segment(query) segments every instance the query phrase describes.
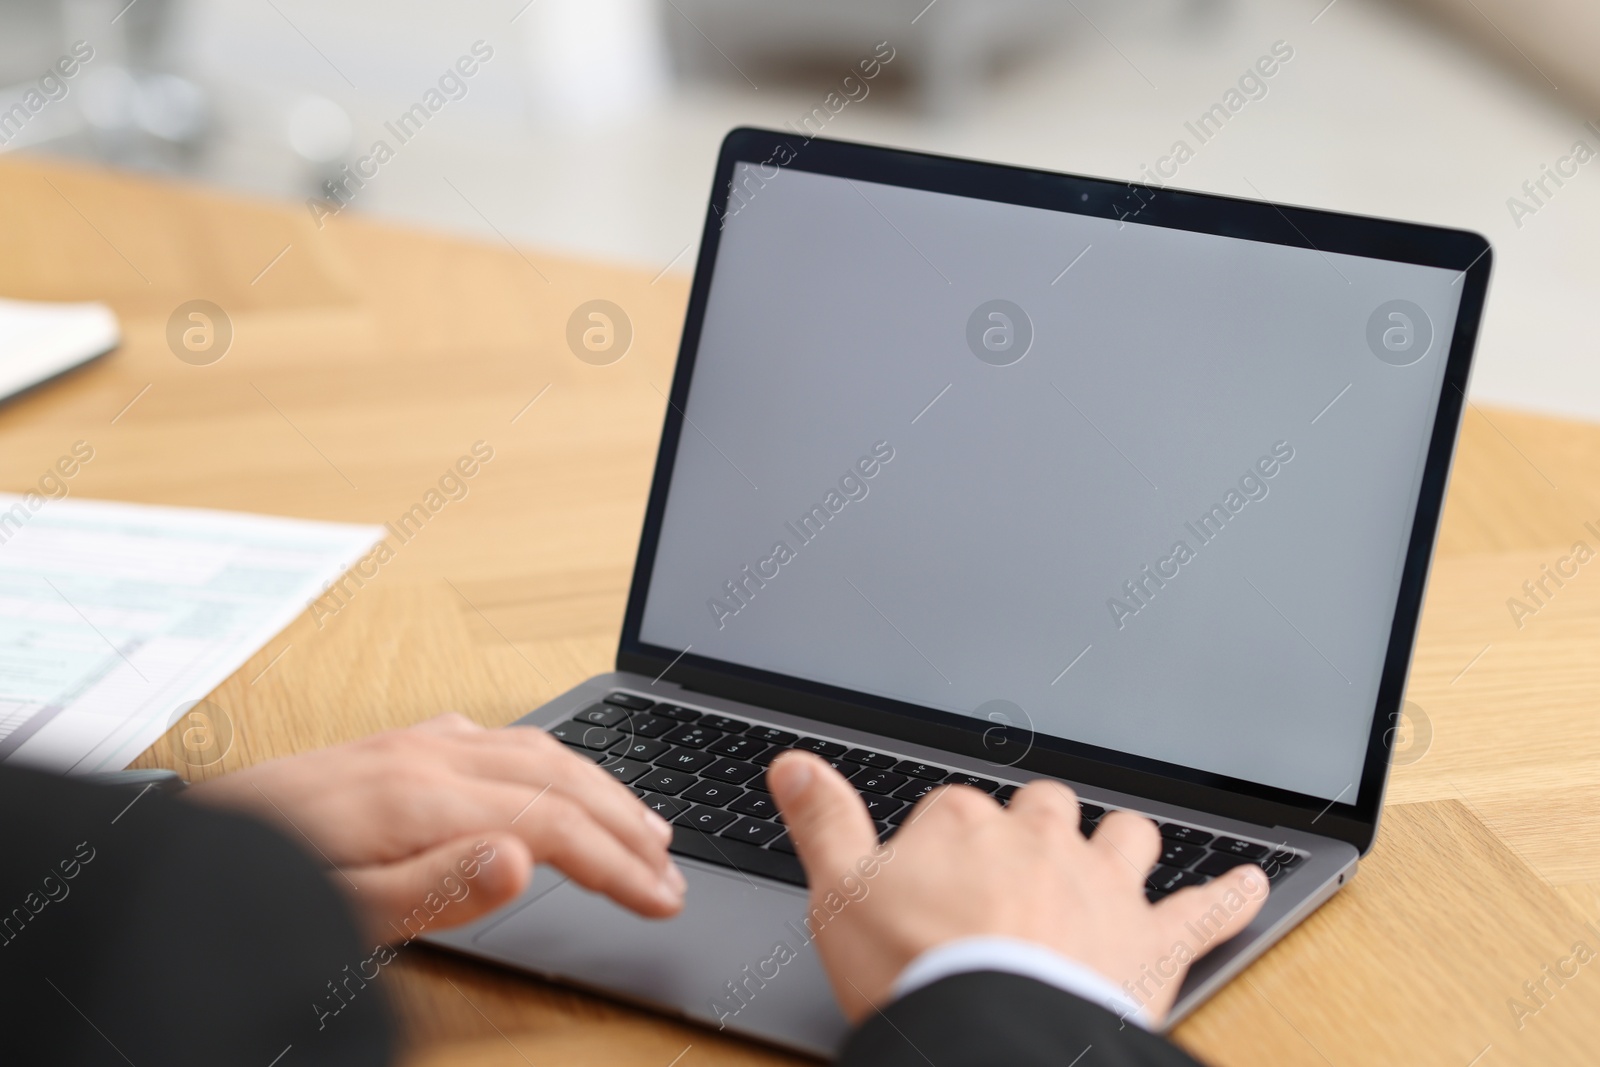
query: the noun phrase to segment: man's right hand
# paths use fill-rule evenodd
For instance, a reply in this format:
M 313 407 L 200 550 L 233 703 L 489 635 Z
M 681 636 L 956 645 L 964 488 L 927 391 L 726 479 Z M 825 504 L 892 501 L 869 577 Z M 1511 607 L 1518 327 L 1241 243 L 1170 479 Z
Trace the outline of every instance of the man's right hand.
M 1238 867 L 1202 886 L 1180 890 L 1152 907 L 1144 896 L 1144 880 L 1160 855 L 1161 841 L 1153 822 L 1129 812 L 1106 815 L 1092 839 L 1082 838 L 1077 798 L 1069 787 L 1050 779 L 1031 783 L 1018 791 L 1007 809 L 976 789 L 951 785 L 928 794 L 890 843 L 879 850 L 876 831 L 855 789 L 825 762 L 809 753 L 787 753 L 772 764 L 767 777 L 809 879 L 813 909 L 832 898 L 837 909 L 815 940 L 841 1008 L 853 1023 L 888 1003 L 896 976 L 918 955 L 941 944 L 970 936 L 1004 936 L 1043 945 L 1095 971 L 1119 987 L 1134 989 L 1151 1020 L 1159 1023 L 1173 1004 L 1189 962 L 1246 927 L 1268 895 L 1265 874 L 1253 866 Z

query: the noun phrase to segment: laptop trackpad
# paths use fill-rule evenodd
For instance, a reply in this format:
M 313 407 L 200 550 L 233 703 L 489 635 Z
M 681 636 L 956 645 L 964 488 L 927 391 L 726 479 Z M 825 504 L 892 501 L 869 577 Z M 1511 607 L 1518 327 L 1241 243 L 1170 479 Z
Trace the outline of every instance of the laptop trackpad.
M 838 1011 L 805 924 L 806 898 L 801 889 L 678 858 L 688 884 L 684 912 L 669 921 L 645 920 L 570 882 L 549 867 L 538 867 L 524 903 L 509 915 L 495 917 L 473 940 L 474 948 L 524 968 L 684 1013 L 695 1020 L 830 1056 L 848 1032 L 848 1024 Z

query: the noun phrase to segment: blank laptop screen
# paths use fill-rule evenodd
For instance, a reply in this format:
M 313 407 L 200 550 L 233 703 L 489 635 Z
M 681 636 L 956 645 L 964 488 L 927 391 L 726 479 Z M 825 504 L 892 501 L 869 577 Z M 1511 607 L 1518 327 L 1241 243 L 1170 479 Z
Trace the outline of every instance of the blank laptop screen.
M 640 631 L 643 642 L 745 665 L 1346 803 L 1355 799 L 1459 296 L 1459 272 L 1032 208 L 790 170 L 756 182 L 739 163 L 734 185 L 748 191 L 726 216 Z

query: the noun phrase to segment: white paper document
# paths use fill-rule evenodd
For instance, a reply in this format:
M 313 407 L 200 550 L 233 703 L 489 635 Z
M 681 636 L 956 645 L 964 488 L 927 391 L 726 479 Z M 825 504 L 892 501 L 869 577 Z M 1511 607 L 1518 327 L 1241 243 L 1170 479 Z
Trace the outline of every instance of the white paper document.
M 77 774 L 122 769 L 165 732 L 181 713 L 224 681 L 381 538 L 382 528 L 190 509 L 0 494 L 0 761 Z
M 0 299 L 0 400 L 16 394 L 110 351 L 120 343 L 120 325 L 110 308 L 100 303 L 50 303 Z

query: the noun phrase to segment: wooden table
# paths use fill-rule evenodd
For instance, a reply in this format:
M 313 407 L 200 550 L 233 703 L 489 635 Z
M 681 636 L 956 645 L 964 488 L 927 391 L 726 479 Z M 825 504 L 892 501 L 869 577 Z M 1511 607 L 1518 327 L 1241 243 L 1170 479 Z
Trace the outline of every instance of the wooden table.
M 305 208 L 227 199 L 207 192 L 13 157 L 0 166 L 0 296 L 108 300 L 123 318 L 127 341 L 115 356 L 0 410 L 0 488 L 22 490 L 80 438 L 96 455 L 71 485 L 75 495 L 379 523 L 408 510 L 476 440 L 495 449 L 464 500 L 449 505 L 337 614 L 303 615 L 212 695 L 235 722 L 236 744 L 216 772 L 454 710 L 499 725 L 611 664 L 685 301 L 687 281 L 403 230 L 344 215 L 318 229 Z M 1379 843 L 1355 882 L 1180 1028 L 1176 1039 L 1215 1064 L 1574 1064 L 1600 1061 L 1600 958 L 1558 986 L 1541 968 L 1565 966 L 1577 941 L 1600 953 L 1600 561 L 1591 562 L 1518 627 L 1506 603 L 1577 540 L 1599 547 L 1600 427 L 1474 407 L 1467 417 L 1409 694 L 1431 724 L 1431 746 L 1395 772 Z M 416 1064 L 609 1064 L 704 1064 L 800 1062 L 790 1056 L 418 946 L 387 972 Z M 613 366 L 588 366 L 567 351 L 563 328 L 573 307 L 599 297 L 621 304 L 636 327 L 632 350 Z M 199 367 L 175 359 L 164 337 L 173 308 L 193 298 L 213 300 L 230 316 L 236 339 L 221 362 Z M 184 769 L 169 734 L 138 762 Z M 1541 1006 L 1522 985 L 1543 980 L 1551 992 Z

